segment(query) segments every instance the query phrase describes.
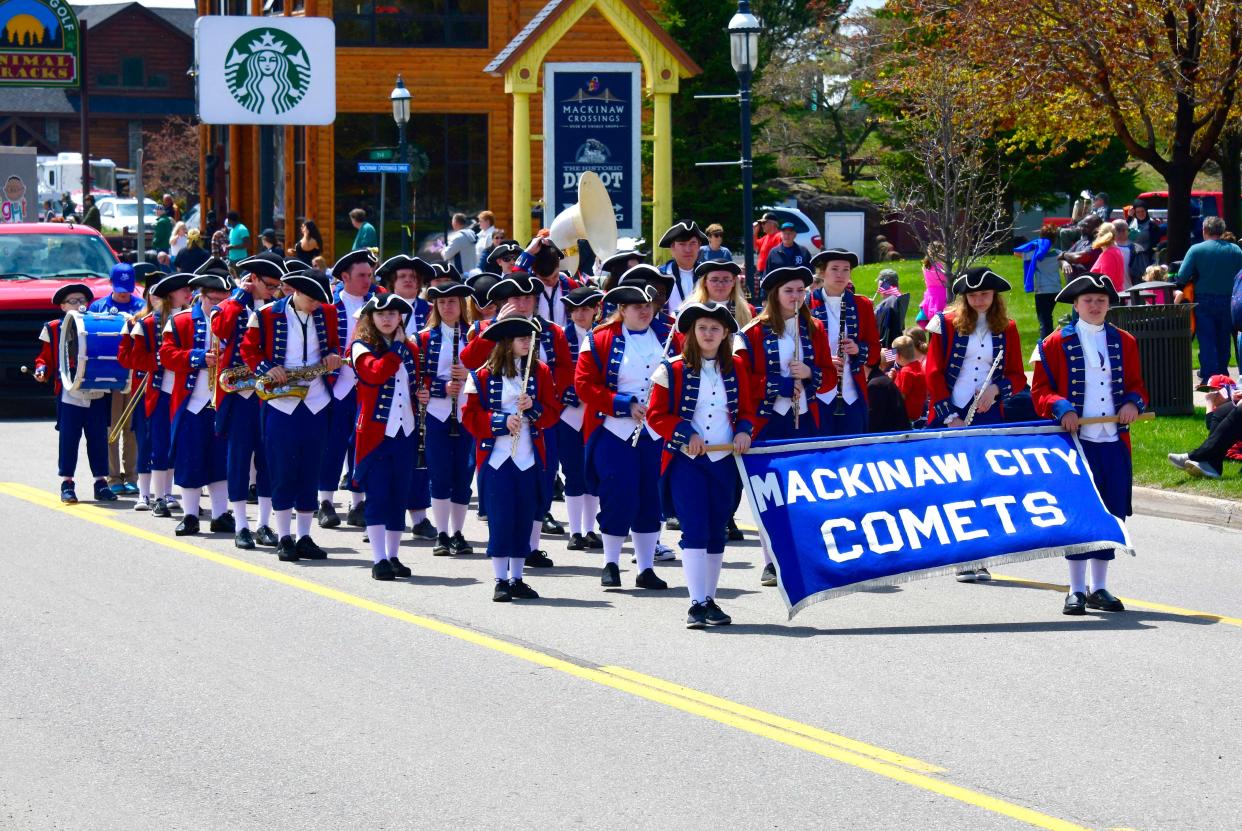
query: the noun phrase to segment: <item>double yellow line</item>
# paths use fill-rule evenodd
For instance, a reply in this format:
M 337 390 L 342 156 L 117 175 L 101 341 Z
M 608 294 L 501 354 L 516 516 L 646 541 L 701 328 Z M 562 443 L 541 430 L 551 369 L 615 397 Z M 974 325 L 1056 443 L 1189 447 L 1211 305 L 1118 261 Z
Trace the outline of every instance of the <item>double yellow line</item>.
M 947 772 L 942 768 L 902 754 L 618 666 L 588 666 L 433 618 L 416 614 L 204 548 L 184 540 L 136 527 L 115 518 L 115 513 L 89 505 L 63 506 L 54 494 L 17 483 L 0 483 L 0 493 L 50 510 L 57 511 L 105 528 L 239 571 L 478 646 L 792 747 L 1048 831 L 1090 831 L 1085 826 L 1055 817 L 994 796 L 948 782 L 937 775 Z

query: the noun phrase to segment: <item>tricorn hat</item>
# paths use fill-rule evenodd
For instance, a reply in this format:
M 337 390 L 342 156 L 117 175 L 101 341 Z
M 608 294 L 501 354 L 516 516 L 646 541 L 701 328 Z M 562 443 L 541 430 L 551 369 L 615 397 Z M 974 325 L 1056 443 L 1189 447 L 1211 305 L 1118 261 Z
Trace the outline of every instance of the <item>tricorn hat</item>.
M 729 334 L 738 331 L 738 324 L 726 304 L 708 300 L 704 302 L 696 302 L 683 305 L 678 312 L 677 323 L 677 330 L 684 334 L 690 331 L 698 319 L 709 318 L 719 321 Z

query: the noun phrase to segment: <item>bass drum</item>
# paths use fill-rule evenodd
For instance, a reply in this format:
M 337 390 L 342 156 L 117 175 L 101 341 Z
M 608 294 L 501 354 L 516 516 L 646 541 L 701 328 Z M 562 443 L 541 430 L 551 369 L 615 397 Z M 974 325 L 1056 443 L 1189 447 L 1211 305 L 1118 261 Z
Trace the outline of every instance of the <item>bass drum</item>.
M 69 311 L 61 325 L 60 371 L 62 384 L 68 390 L 79 393 L 102 392 L 129 392 L 132 374 L 118 362 L 122 336 L 131 317 L 123 312 L 115 314 Z

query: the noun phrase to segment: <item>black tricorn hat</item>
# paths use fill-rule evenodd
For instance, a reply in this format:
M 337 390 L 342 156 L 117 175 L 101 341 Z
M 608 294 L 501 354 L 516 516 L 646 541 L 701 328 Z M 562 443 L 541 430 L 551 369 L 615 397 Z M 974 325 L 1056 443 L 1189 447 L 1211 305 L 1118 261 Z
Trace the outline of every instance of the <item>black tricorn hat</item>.
M 737 264 L 730 260 L 717 260 L 715 261 L 703 261 L 696 266 L 693 272 L 696 280 L 704 278 L 709 273 L 717 271 L 726 271 L 730 273 L 735 277 L 741 274 L 741 267 Z
M 786 283 L 798 280 L 802 282 L 804 287 L 808 287 L 815 281 L 811 270 L 805 266 L 786 266 L 767 272 L 764 277 L 761 284 L 761 293 L 765 295 Z
M 486 339 L 497 342 L 507 339 L 536 335 L 542 330 L 539 323 L 536 319 L 519 316 L 511 316 L 495 321 L 483 330 L 482 335 Z
M 211 273 L 193 275 L 188 281 L 190 286 L 204 290 L 231 291 L 234 287 L 231 278 L 217 274 Z
M 683 219 L 672 226 L 663 234 L 659 242 L 659 248 L 668 248 L 672 242 L 696 238 L 704 245 L 708 243 L 708 237 L 697 225 L 693 220 L 687 220 Z
M 387 285 L 396 278 L 396 273 L 400 270 L 413 270 L 420 281 L 424 282 L 431 279 L 435 274 L 430 264 L 420 258 L 403 254 L 399 254 L 386 260 L 375 269 L 375 274 Z
M 327 274 L 317 269 L 308 269 L 304 271 L 287 274 L 281 280 L 294 289 L 322 303 L 330 302 L 330 294 Z
M 196 275 L 184 272 L 167 275 L 148 287 L 147 293 L 161 299 L 166 297 L 174 291 L 190 286 L 190 282 Z
M 674 278 L 652 265 L 643 262 L 630 268 L 623 273 L 617 285 L 632 284 L 640 284 L 659 288 L 664 293 L 665 297 L 669 297 L 676 284 Z
M 201 264 L 193 273 L 197 275 L 208 274 L 216 274 L 222 276 L 231 277 L 231 273 L 228 265 L 223 259 L 213 256 Z
M 487 300 L 489 304 L 499 302 L 521 296 L 532 296 L 539 293 L 537 281 L 529 274 L 523 271 L 513 271 L 498 281 L 487 291 Z
M 967 270 L 957 277 L 952 286 L 954 294 L 962 294 L 977 291 L 993 290 L 999 292 L 1009 291 L 1011 287 L 1008 281 L 995 272 L 985 266 L 976 266 Z
M 285 266 L 284 259 L 278 255 L 270 252 L 265 252 L 241 261 L 237 264 L 238 271 L 256 274 L 261 277 L 280 280 L 288 270 Z
M 810 267 L 815 270 L 831 261 L 838 260 L 848 262 L 853 269 L 858 266 L 858 256 L 852 252 L 845 249 L 837 248 L 832 248 L 820 252 L 813 257 L 810 262 Z
M 444 282 L 427 288 L 425 293 L 428 300 L 432 301 L 443 298 L 457 297 L 461 298 L 473 296 L 473 289 L 468 285 L 461 282 Z
M 1095 273 L 1089 273 L 1073 279 L 1056 295 L 1055 302 L 1072 304 L 1078 297 L 1087 294 L 1103 294 L 1109 297 L 1111 303 L 1118 302 L 1118 294 L 1112 280 L 1107 275 Z
M 364 262 L 374 265 L 378 262 L 374 253 L 368 248 L 356 249 L 345 254 L 332 266 L 331 273 L 333 278 L 340 278 L 343 273 L 355 264 L 360 262 Z
M 464 282 L 461 274 L 456 267 L 450 263 L 431 263 L 432 273 L 428 279 L 433 280 L 450 279 L 456 282 Z
M 617 305 L 652 303 L 655 299 L 656 293 L 654 288 L 645 282 L 636 281 L 631 283 L 624 283 L 609 291 L 603 297 L 604 302 Z
M 738 331 L 738 324 L 726 304 L 708 300 L 704 302 L 696 302 L 683 305 L 679 310 L 677 320 L 677 330 L 685 335 L 692 328 L 697 320 L 704 318 L 712 318 L 723 324 L 727 332 L 732 333 Z
M 574 289 L 561 297 L 561 302 L 568 307 L 579 308 L 589 305 L 598 305 L 602 300 L 605 294 L 593 285 L 585 285 Z
M 84 295 L 89 303 L 94 299 L 93 291 L 87 285 L 80 283 L 72 283 L 61 286 L 54 294 L 52 298 L 52 303 L 58 306 L 65 302 L 67 295 L 74 293 L 80 293 Z M 150 292 L 150 286 L 147 291 Z
M 365 314 L 381 311 L 392 310 L 398 311 L 404 316 L 412 314 L 413 308 L 408 301 L 398 295 L 391 293 L 377 293 L 372 295 L 357 313 L 359 317 Z
M 510 241 L 505 241 L 498 244 L 488 253 L 482 270 L 489 273 L 500 274 L 498 262 L 500 258 L 511 256 L 516 259 L 522 253 L 522 249 L 516 242 Z

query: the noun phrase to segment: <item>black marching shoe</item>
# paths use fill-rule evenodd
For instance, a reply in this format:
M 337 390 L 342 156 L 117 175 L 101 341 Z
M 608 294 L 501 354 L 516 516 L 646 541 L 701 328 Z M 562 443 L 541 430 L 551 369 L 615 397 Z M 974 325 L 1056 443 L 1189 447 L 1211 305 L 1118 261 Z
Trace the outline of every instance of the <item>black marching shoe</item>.
M 77 504 L 78 500 L 75 490 L 74 482 L 71 480 L 63 480 L 60 489 L 60 497 L 63 504 Z
M 371 571 L 372 578 L 379 581 L 391 581 L 396 578 L 396 574 L 389 560 L 385 559 L 373 564 Z
M 619 566 L 615 563 L 606 563 L 602 570 L 600 583 L 603 588 L 608 589 L 621 587 L 621 582 L 619 574 Z
M 706 619 L 706 609 L 704 605 L 694 600 L 691 605 L 687 615 L 686 624 L 686 629 L 702 629 L 707 626 Z
M 294 538 L 290 535 L 280 537 L 277 548 L 278 560 L 286 562 L 294 562 L 298 560 L 299 556 Z
M 197 535 L 200 530 L 200 523 L 198 517 L 195 515 L 186 514 L 175 528 L 175 535 L 180 536 Z
M 710 626 L 720 626 L 732 624 L 732 619 L 718 606 L 713 598 L 707 597 L 704 605 L 705 609 L 706 623 Z
M 296 553 L 300 559 L 319 560 L 327 559 L 327 553 L 313 541 L 311 537 L 308 535 L 300 538 L 296 544 Z
M 234 538 L 234 544 L 236 548 L 244 550 L 253 550 L 256 546 L 252 533 L 248 528 L 244 528 L 237 531 Z
M 1085 615 L 1087 602 L 1087 598 L 1085 592 L 1072 592 L 1066 596 L 1062 612 L 1066 615 L 1077 616 Z
M 680 520 L 675 516 L 670 516 L 665 519 L 664 526 L 667 530 L 681 530 Z
M 326 529 L 335 528 L 341 525 L 341 521 L 331 501 L 323 500 L 320 504 L 317 514 L 319 527 Z
M 172 515 L 165 499 L 161 497 L 154 500 L 151 512 L 154 517 L 168 518 Z M 62 491 L 62 500 L 63 498 L 63 489 Z
M 454 533 L 450 539 L 450 551 L 453 556 L 471 556 L 474 552 L 473 548 L 460 531 Z
M 274 547 L 279 544 L 279 540 L 273 529 L 266 525 L 260 525 L 256 530 L 254 534 L 254 539 L 257 544 L 263 546 Z
M 437 539 L 437 533 L 435 527 L 428 518 L 425 517 L 412 527 L 412 538 L 431 541 Z
M 492 600 L 495 602 L 510 602 L 512 599 L 511 588 L 508 580 L 496 580 Z
M 973 569 L 967 569 L 956 572 L 956 581 L 960 583 L 973 583 L 977 581 L 977 572 Z
M 94 487 L 94 500 L 98 502 L 114 502 L 118 500 L 118 495 L 108 486 L 104 480 L 96 480 Z
M 555 519 L 551 513 L 547 512 L 542 522 L 541 530 L 542 534 L 549 535 L 565 535 L 565 529 L 563 525 Z
M 1086 596 L 1086 604 L 1089 608 L 1109 612 L 1120 612 L 1125 611 L 1124 604 L 1118 599 L 1105 589 L 1099 589 Z
M 977 568 L 974 573 L 976 582 L 989 582 L 992 580 L 992 576 L 987 568 Z
M 760 585 L 767 587 L 776 586 L 778 583 L 776 571 L 772 562 L 765 565 L 761 574 Z
M 449 556 L 451 553 L 452 545 L 449 535 L 445 532 L 439 532 L 436 538 L 436 542 L 432 550 L 433 556 Z
M 365 505 L 365 499 L 358 506 L 349 510 L 346 520 L 346 524 L 352 527 L 357 527 L 362 528 L 366 526 L 364 511 Z
M 387 561 L 391 566 L 396 577 L 401 579 L 410 578 L 412 575 L 412 570 L 406 566 L 396 557 L 390 557 Z
M 585 534 L 588 550 L 602 550 L 603 546 L 601 537 L 595 531 L 590 531 Z
M 653 568 L 644 569 L 636 578 L 635 585 L 638 588 L 652 590 L 664 590 L 668 589 L 668 584 L 658 577 Z
M 251 484 L 248 489 L 247 500 L 247 504 L 257 505 L 258 503 L 257 485 Z
M 566 546 L 567 550 L 579 551 L 586 550 L 588 544 L 586 538 L 580 533 L 571 534 L 571 537 Z
M 210 520 L 209 528 L 212 533 L 229 533 L 231 534 L 236 532 L 236 523 L 234 515 L 229 511 L 219 517 L 214 518 Z
M 538 593 L 521 579 L 511 581 L 509 588 L 510 595 L 514 599 L 537 599 L 540 597 Z
M 745 537 L 743 533 L 739 528 L 733 518 L 730 519 L 727 525 L 727 540 L 733 542 L 744 541 Z
M 551 568 L 555 565 L 548 555 L 546 551 L 536 549 L 531 551 L 528 556 L 525 563 L 526 567 L 535 568 Z

